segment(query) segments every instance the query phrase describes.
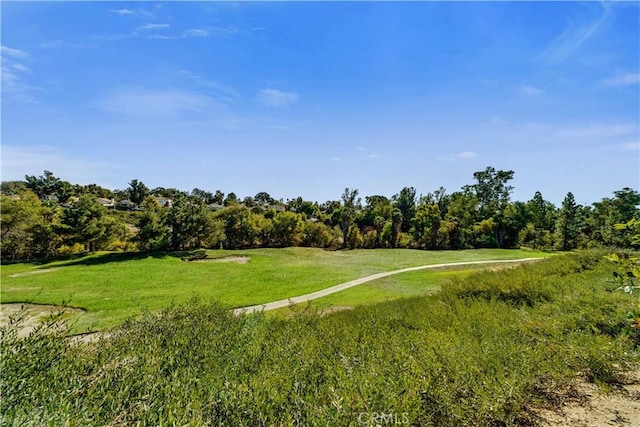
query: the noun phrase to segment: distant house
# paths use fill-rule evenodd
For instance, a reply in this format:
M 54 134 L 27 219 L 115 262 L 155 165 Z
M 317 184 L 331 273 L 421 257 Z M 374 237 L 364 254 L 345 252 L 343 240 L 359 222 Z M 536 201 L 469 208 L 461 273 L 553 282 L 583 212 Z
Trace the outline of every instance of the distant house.
M 115 203 L 113 199 L 110 199 L 98 197 L 99 198 L 96 198 L 97 203 L 108 208 L 113 208 L 115 207 Z
M 277 213 L 286 211 L 286 206 L 282 205 L 270 205 L 269 207 L 270 209 L 274 209 Z
M 223 209 L 224 207 L 223 205 L 216 203 L 212 203 L 208 205 L 208 208 L 213 211 L 217 211 Z
M 171 207 L 172 205 L 172 200 L 168 198 L 164 197 L 160 197 L 154 196 L 156 200 L 161 207 Z
M 137 204 L 136 204 L 131 201 L 127 199 L 125 199 L 117 202 L 115 206 L 117 210 L 135 210 L 138 208 Z

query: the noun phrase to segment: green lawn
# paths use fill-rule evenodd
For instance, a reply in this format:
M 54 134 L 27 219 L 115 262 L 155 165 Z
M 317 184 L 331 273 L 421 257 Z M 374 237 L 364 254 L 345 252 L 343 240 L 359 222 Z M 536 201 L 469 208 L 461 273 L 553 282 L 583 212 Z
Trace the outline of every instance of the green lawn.
M 156 310 L 166 307 L 173 302 L 180 303 L 197 296 L 205 300 L 216 300 L 231 308 L 263 303 L 304 294 L 375 273 L 414 266 L 452 262 L 539 257 L 549 256 L 545 253 L 525 250 L 476 250 L 454 251 L 380 250 L 329 251 L 308 248 L 287 248 L 283 249 L 257 249 L 241 251 L 209 251 L 209 257 L 248 256 L 252 259 L 246 264 L 208 262 L 186 262 L 174 255 L 149 255 L 118 253 L 99 253 L 73 259 L 42 264 L 28 263 L 1 266 L 0 273 L 2 283 L 0 297 L 1 303 L 24 302 L 59 305 L 63 303 L 88 310 L 78 320 L 76 331 L 96 330 L 115 325 L 128 317 L 139 314 L 143 309 Z M 411 295 L 422 292 L 423 283 L 413 284 L 414 280 L 428 279 L 434 272 L 418 272 L 390 278 L 360 292 L 357 288 L 345 291 L 361 299 L 363 291 L 371 299 L 395 295 Z M 51 270 L 37 274 L 23 274 L 44 270 Z
M 505 264 L 487 264 L 445 267 L 431 270 L 422 270 L 404 273 L 376 280 L 308 302 L 311 307 L 322 310 L 332 307 L 351 307 L 374 304 L 401 298 L 405 298 L 428 295 L 438 291 L 455 277 L 460 278 L 468 276 L 479 270 L 493 268 L 498 265 L 504 268 Z M 293 311 L 289 308 L 274 310 L 277 315 L 287 316 Z

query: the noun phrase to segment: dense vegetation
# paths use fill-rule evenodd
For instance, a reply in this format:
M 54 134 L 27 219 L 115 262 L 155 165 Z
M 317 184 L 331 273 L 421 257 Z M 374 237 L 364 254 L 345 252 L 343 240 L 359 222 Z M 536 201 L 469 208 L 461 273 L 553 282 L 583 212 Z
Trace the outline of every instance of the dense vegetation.
M 510 248 L 523 246 L 540 249 L 570 249 L 603 246 L 630 247 L 629 234 L 615 229 L 614 224 L 640 218 L 640 194 L 634 189 L 624 188 L 590 207 L 577 204 L 572 193 L 568 193 L 560 207 L 554 206 L 537 191 L 529 202 L 511 201 L 513 171 L 488 169 L 474 173 L 474 183 L 450 194 L 443 188 L 419 197 L 413 187 L 406 187 L 390 198 L 382 195 L 367 196 L 363 205 L 357 189 L 345 189 L 341 199 L 321 203 L 304 200 L 300 197 L 288 201 L 274 200 L 266 191 L 240 200 L 234 193 L 210 192 L 196 188 L 191 193 L 162 187 L 151 190 L 137 180 L 132 180 L 126 190 L 109 190 L 96 185 L 73 185 L 56 177 L 47 170 L 43 176 L 26 176 L 24 181 L 2 182 L 1 254 L 4 260 L 47 258 L 54 255 L 99 250 L 125 250 L 156 251 L 222 247 L 227 249 L 298 246 L 329 248 L 414 248 L 423 249 Z M 110 199 L 129 211 L 108 209 L 96 201 L 98 197 Z M 166 206 L 167 197 L 172 203 Z
M 498 272 L 485 272 L 452 282 L 436 295 L 368 306 L 323 317 L 307 309 L 298 310 L 295 319 L 284 320 L 257 315 L 233 316 L 222 306 L 195 301 L 129 321 L 96 344 L 77 346 L 64 339 L 68 328 L 54 318 L 26 339 L 16 339 L 17 324 L 3 328 L 0 335 L 1 415 L 4 425 L 228 425 L 239 426 L 280 425 L 373 425 L 382 416 L 399 424 L 445 426 L 474 425 L 527 425 L 535 421 L 534 406 L 552 403 L 571 390 L 577 375 L 597 384 L 615 386 L 623 370 L 637 363 L 638 331 L 628 327 L 626 314 L 635 301 L 628 294 L 612 291 L 618 285 L 607 281 L 613 266 L 596 251 L 555 257 L 533 264 Z

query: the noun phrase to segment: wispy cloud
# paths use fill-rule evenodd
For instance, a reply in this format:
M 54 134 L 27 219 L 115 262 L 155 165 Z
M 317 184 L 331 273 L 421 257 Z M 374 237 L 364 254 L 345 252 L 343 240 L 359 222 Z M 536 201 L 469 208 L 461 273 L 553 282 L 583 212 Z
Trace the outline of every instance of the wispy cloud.
M 530 97 L 536 97 L 541 95 L 545 93 L 542 89 L 529 85 L 524 84 L 518 87 L 518 93 Z
M 590 146 L 622 146 L 630 141 L 634 141 L 638 138 L 640 124 L 634 121 L 570 122 L 553 122 L 549 121 L 543 122 L 510 121 L 502 119 L 491 118 L 482 128 L 484 137 L 500 140 L 544 141 L 545 143 L 565 146 L 584 147 L 588 144 Z
M 211 35 L 210 34 L 209 30 L 205 29 L 187 29 L 183 34 L 184 37 L 205 37 L 209 35 Z
M 77 154 L 67 153 L 57 148 L 43 145 L 31 146 L 23 146 L 3 144 L 2 149 L 1 167 L 3 174 L 3 179 L 11 180 L 16 179 L 24 179 L 25 174 L 39 175 L 44 170 L 57 171 L 64 171 L 68 174 L 60 177 L 66 180 L 87 184 L 98 181 L 105 185 L 121 181 L 121 174 L 125 172 L 121 166 L 97 161 L 93 159 L 81 158 Z
M 295 104 L 299 99 L 299 95 L 295 93 L 291 92 L 286 92 L 275 89 L 263 89 L 258 92 L 257 97 L 258 101 L 264 105 L 277 108 L 286 107 Z
M 331 160 L 335 162 L 338 162 L 344 160 L 340 157 L 332 157 Z
M 27 76 L 32 73 L 31 68 L 23 63 L 31 59 L 31 55 L 24 51 L 5 46 L 1 46 L 1 70 L 2 92 L 17 101 L 25 103 L 35 103 L 34 93 L 42 89 L 28 83 Z
M 441 156 L 437 157 L 438 160 L 443 161 L 449 162 L 460 159 L 468 159 L 473 158 L 478 156 L 478 154 L 473 152 L 467 151 L 456 154 L 450 154 L 443 156 Z
M 0 47 L 0 51 L 4 59 L 5 58 L 10 58 L 18 60 L 25 60 L 30 58 L 31 56 L 30 54 L 24 51 L 18 49 L 10 48 L 6 46 L 3 45 Z
M 111 9 L 110 12 L 120 15 L 132 15 L 136 13 L 135 11 L 129 9 L 123 8 L 121 9 Z
M 584 44 L 587 40 L 596 35 L 601 28 L 605 27 L 611 19 L 610 6 L 605 2 L 600 2 L 601 9 L 596 17 L 592 16 L 587 17 L 569 18 L 569 22 L 566 29 L 552 41 L 540 56 L 543 59 L 556 62 L 565 60 L 572 56 L 574 52 Z
M 128 33 L 104 34 L 95 37 L 102 40 L 118 40 L 132 38 L 144 38 L 162 40 L 175 40 L 191 38 L 218 37 L 226 37 L 241 32 L 235 27 L 214 27 L 210 26 L 201 28 L 193 28 L 170 32 L 171 28 L 171 24 L 161 23 L 147 23 Z M 154 32 L 156 30 L 163 30 L 162 34 Z
M 195 85 L 198 86 L 198 91 L 212 96 L 228 104 L 235 103 L 241 99 L 240 93 L 232 87 L 204 77 L 186 70 L 179 70 L 177 73 L 178 78 L 187 82 L 191 85 Z
M 232 26 L 226 27 L 209 26 L 202 28 L 193 28 L 185 30 L 182 34 L 182 38 L 191 37 L 221 37 L 230 36 L 240 32 L 237 28 Z
M 640 150 L 640 142 L 630 142 L 632 143 L 627 143 L 622 146 L 623 149 L 627 151 L 636 151 Z
M 164 23 L 160 24 L 154 23 L 147 23 L 137 28 L 140 30 L 161 30 L 168 29 L 170 28 L 170 24 L 166 24 Z
M 154 17 L 156 16 L 152 13 L 141 9 L 134 10 L 125 8 L 120 8 L 122 9 L 111 9 L 110 12 L 121 16 L 137 16 Z
M 377 159 L 382 158 L 382 156 L 378 154 L 371 154 L 367 156 L 367 159 Z
M 88 47 L 95 47 L 98 45 L 65 41 L 61 40 L 53 40 L 40 43 L 40 47 L 47 49 L 62 49 L 66 48 L 73 49 L 78 49 Z
M 113 90 L 94 102 L 94 106 L 118 115 L 127 120 L 156 123 L 172 127 L 179 126 L 186 126 L 192 129 L 194 126 L 211 127 L 228 130 L 235 130 L 243 128 L 247 121 L 232 110 L 224 101 L 213 95 L 194 90 L 177 89 L 156 89 L 144 87 L 121 87 Z
M 552 130 L 557 138 L 565 140 L 576 141 L 605 141 L 614 140 L 620 138 L 627 138 L 633 135 L 637 135 L 638 127 L 636 124 L 628 123 L 595 123 L 577 127 L 563 127 Z
M 636 85 L 640 84 L 640 73 L 626 73 L 622 74 L 618 74 L 607 79 L 602 82 L 607 86 L 614 87 L 620 87 Z
M 142 88 L 122 88 L 111 93 L 98 103 L 103 108 L 112 112 L 128 116 L 152 119 L 169 119 L 176 118 L 186 113 L 206 112 L 216 108 L 224 108 L 222 104 L 212 97 L 195 92 L 182 90 L 157 90 Z

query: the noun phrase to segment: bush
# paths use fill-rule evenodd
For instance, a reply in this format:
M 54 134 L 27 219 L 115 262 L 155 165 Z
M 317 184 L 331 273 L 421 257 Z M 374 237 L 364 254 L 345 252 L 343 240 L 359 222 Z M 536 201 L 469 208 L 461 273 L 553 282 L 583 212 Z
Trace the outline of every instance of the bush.
M 76 243 L 71 246 L 65 245 L 61 246 L 58 252 L 61 255 L 67 255 L 83 253 L 85 252 L 85 248 L 83 244 L 79 243 Z

